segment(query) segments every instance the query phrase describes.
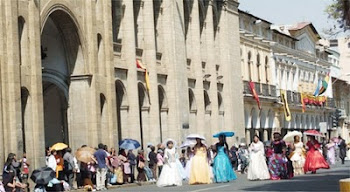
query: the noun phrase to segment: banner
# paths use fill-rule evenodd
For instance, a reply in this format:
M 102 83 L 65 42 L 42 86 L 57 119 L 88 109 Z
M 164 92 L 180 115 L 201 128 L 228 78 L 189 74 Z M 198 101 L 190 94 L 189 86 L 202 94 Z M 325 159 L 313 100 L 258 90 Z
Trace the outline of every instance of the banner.
M 261 110 L 261 107 L 259 98 L 257 92 L 256 94 L 255 86 L 254 82 L 250 81 L 249 84 L 252 94 L 254 98 L 257 102 L 259 110 Z
M 286 93 L 284 90 L 281 90 L 281 97 L 284 109 L 285 119 L 285 120 L 289 122 L 291 119 L 291 115 L 287 100 Z

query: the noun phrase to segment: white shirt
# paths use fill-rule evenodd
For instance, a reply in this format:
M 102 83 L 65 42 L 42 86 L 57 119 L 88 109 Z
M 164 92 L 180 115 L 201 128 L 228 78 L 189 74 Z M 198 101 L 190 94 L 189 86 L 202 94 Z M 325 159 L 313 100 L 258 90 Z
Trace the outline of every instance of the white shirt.
M 54 155 L 50 155 L 48 159 L 47 166 L 51 168 L 55 171 L 56 171 L 57 163 L 55 158 Z

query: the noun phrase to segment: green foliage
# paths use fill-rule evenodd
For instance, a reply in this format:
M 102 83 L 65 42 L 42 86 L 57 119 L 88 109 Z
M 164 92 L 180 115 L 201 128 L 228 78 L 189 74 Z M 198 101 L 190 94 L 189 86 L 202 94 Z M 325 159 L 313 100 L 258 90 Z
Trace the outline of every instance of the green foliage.
M 331 4 L 326 8 L 325 12 L 328 14 L 329 18 L 335 20 L 339 25 L 338 27 L 346 31 L 350 29 L 350 0 L 333 0 L 332 4 Z

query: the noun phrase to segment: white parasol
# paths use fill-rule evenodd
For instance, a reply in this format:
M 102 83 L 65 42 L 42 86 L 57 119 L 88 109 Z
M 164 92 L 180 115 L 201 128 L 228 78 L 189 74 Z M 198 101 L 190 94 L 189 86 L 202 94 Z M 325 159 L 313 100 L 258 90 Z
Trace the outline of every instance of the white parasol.
M 286 142 L 292 143 L 294 141 L 294 137 L 297 136 L 301 137 L 300 138 L 302 137 L 302 133 L 298 131 L 293 131 L 288 133 L 284 136 L 283 140 Z
M 189 135 L 185 138 L 190 139 L 198 139 L 205 140 L 205 137 L 201 135 L 197 134 L 191 134 Z

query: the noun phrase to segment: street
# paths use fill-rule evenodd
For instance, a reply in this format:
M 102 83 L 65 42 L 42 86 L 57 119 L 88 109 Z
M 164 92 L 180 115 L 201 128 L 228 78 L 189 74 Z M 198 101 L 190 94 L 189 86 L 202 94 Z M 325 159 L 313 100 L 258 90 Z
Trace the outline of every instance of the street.
M 350 178 L 350 163 L 348 160 L 345 165 L 340 165 L 338 162 L 336 166 L 331 166 L 331 169 L 327 170 L 318 170 L 316 175 L 308 174 L 303 176 L 299 176 L 292 178 L 294 179 L 286 180 L 274 181 L 270 180 L 264 181 L 247 181 L 247 175 L 238 174 L 238 179 L 232 182 L 228 183 L 217 184 L 201 185 L 189 185 L 184 181 L 183 186 L 179 187 L 173 187 L 159 188 L 155 185 L 146 185 L 134 187 L 111 188 L 109 191 L 120 192 L 127 192 L 150 191 L 154 192 L 157 191 L 176 191 L 197 192 L 208 191 L 206 192 L 219 191 L 339 191 L 339 179 Z

